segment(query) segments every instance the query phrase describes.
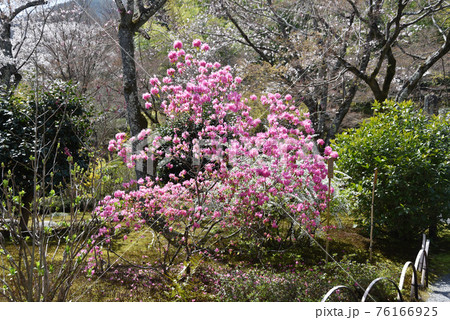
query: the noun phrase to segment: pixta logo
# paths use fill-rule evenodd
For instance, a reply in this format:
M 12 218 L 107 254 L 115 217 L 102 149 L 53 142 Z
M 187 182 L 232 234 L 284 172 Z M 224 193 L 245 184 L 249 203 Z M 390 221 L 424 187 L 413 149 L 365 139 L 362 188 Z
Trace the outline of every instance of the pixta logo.
M 226 151 L 229 147 L 229 143 L 220 138 L 209 138 L 184 140 L 182 144 L 188 147 L 180 151 L 179 144 L 177 145 L 172 138 L 168 139 L 161 138 L 157 133 L 152 133 L 142 139 L 132 138 L 127 141 L 125 145 L 127 152 L 126 162 L 133 164 L 136 170 L 148 176 L 154 177 L 157 172 L 157 168 L 169 164 L 172 160 L 179 161 L 194 169 L 199 167 L 207 163 L 219 163 L 225 159 L 226 155 Z

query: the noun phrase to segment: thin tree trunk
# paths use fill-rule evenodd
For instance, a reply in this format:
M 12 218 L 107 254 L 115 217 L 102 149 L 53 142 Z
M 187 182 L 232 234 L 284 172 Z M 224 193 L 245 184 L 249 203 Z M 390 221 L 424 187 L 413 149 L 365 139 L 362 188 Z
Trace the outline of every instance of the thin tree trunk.
M 338 111 L 328 131 L 325 141 L 325 145 L 329 145 L 331 140 L 334 139 L 340 127 L 342 122 L 349 110 L 358 88 L 359 81 L 355 79 L 355 81 L 350 88 L 345 99 L 340 106 Z

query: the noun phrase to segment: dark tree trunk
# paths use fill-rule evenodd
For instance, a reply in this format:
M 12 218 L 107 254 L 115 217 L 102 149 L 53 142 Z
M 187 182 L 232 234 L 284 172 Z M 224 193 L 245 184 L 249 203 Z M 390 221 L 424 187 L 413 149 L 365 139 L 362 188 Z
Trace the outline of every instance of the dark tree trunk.
M 127 118 L 132 136 L 137 136 L 141 130 L 148 127 L 148 123 L 141 110 L 141 99 L 139 95 L 137 84 L 137 75 L 135 59 L 135 52 L 134 37 L 142 26 L 165 4 L 167 0 L 129 0 L 125 1 L 119 0 L 115 0 L 116 5 L 120 14 L 120 20 L 118 34 L 122 60 L 123 70 L 123 88 L 124 96 L 127 108 Z M 146 163 L 141 164 L 135 168 L 137 179 L 144 178 L 149 175 Z M 138 142 L 133 143 L 133 152 L 140 151 L 144 146 Z
M 123 68 L 123 88 L 124 96 L 127 108 L 127 120 L 130 127 L 131 136 L 137 136 L 141 130 L 148 127 L 148 123 L 141 111 L 141 100 L 138 93 L 135 57 L 134 56 L 135 49 L 134 42 L 135 29 L 127 25 L 131 24 L 127 20 L 132 18 L 127 15 L 122 17 L 122 20 L 119 26 L 119 43 L 121 48 L 121 52 Z M 147 174 L 145 169 L 146 165 L 141 166 L 136 166 L 136 173 L 137 179 L 141 178 L 145 178 Z M 140 150 L 137 142 L 133 144 L 133 153 Z
M 320 68 L 319 75 L 322 80 L 323 78 L 323 84 L 319 88 L 319 97 L 320 101 L 318 104 L 317 119 L 317 123 L 316 132 L 320 137 L 324 137 L 326 114 L 328 103 L 328 96 L 329 90 L 327 78 L 328 71 L 327 68 L 327 64 L 324 59 Z
M 434 213 L 429 216 L 429 238 L 433 240 L 437 239 L 438 227 L 438 218 L 436 214 Z
M 344 100 L 341 104 L 337 113 L 328 131 L 325 141 L 325 146 L 329 145 L 331 140 L 334 139 L 340 127 L 342 122 L 349 110 L 358 88 L 359 82 L 358 80 L 355 80 L 355 83 L 350 87 Z
M 20 81 L 21 77 L 13 61 L 13 56 L 11 38 L 11 25 L 9 21 L 4 21 L 0 27 L 1 28 L 0 35 L 0 47 L 1 53 L 0 58 L 3 57 L 3 61 L 0 61 L 0 86 L 2 92 L 10 92 L 10 90 L 16 87 Z
M 143 129 L 147 127 L 147 122 L 140 110 L 141 106 L 141 100 L 138 95 L 136 68 L 134 56 L 135 47 L 134 46 L 134 39 L 135 31 L 129 28 L 125 27 L 121 24 L 119 28 L 119 42 L 121 47 L 121 51 L 123 68 L 123 90 L 125 99 L 127 106 L 127 118 L 132 135 L 136 135 Z
M 428 94 L 430 95 L 425 96 L 424 101 L 424 105 L 423 109 L 426 114 L 429 115 L 438 115 L 439 113 L 439 97 L 433 94 Z

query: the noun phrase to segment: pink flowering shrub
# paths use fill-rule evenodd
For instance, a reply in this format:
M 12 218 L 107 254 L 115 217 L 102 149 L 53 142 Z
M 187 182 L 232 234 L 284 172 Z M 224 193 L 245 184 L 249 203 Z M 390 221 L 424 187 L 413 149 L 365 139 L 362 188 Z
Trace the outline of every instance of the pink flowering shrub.
M 326 209 L 328 192 L 325 180 L 327 173 L 326 160 L 331 157 L 337 157 L 337 153 L 327 149 L 324 157 L 314 152 L 315 143 L 312 137 L 314 132 L 308 114 L 301 114 L 291 95 L 269 94 L 258 98 L 252 94 L 249 100 L 240 95 L 237 88 L 243 79 L 232 76 L 231 67 L 205 61 L 201 58 L 210 47 L 196 39 L 192 45 L 197 49 L 196 56 L 184 53 L 182 42 L 175 42 L 173 51 L 169 52 L 169 59 L 174 65 L 167 72 L 168 77 L 161 80 L 154 78 L 150 80 L 151 90 L 143 95 L 143 99 L 157 101 L 167 123 L 156 130 L 145 129 L 137 136 L 128 139 L 124 133 L 117 134 L 115 139 L 110 141 L 108 149 L 122 157 L 129 167 L 136 165 L 137 161 L 148 160 L 158 164 L 158 173 L 154 180 L 149 177 L 114 193 L 104 199 L 96 209 L 97 215 L 109 223 L 99 235 L 108 239 L 116 230 L 125 226 L 137 230 L 146 224 L 168 241 L 161 255 L 176 257 L 183 250 L 185 259 L 189 260 L 193 253 L 220 252 L 222 238 L 235 234 L 244 235 L 255 245 L 270 241 L 295 241 L 303 230 L 312 234 L 320 225 L 320 214 Z M 251 106 L 259 103 L 265 105 L 269 112 L 265 120 L 256 119 L 251 116 Z M 132 154 L 126 144 L 137 139 L 147 145 L 138 153 Z

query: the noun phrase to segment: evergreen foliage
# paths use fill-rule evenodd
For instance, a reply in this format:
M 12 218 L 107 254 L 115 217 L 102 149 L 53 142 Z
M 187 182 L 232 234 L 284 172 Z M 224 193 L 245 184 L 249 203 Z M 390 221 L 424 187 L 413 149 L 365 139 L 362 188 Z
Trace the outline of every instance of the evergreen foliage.
M 355 204 L 355 211 L 362 219 L 363 224 L 367 225 L 370 211 L 374 172 L 378 167 L 378 177 L 375 196 L 375 214 L 376 228 L 405 239 L 413 237 L 429 229 L 430 236 L 436 236 L 436 227 L 450 217 L 450 122 L 448 116 L 428 116 L 416 108 L 412 102 L 395 103 L 387 100 L 384 104 L 374 103 L 374 116 L 363 123 L 360 128 L 350 130 L 338 136 L 335 143 L 335 148 L 339 154 L 338 166 L 352 177 L 348 187 Z

